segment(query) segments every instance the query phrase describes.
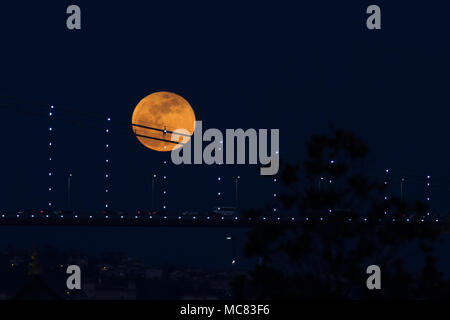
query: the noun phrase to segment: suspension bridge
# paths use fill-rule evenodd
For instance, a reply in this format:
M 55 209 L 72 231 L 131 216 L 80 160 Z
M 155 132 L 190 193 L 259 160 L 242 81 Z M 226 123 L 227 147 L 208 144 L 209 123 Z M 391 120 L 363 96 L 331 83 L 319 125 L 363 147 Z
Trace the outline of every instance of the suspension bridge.
M 249 227 L 256 224 L 273 223 L 284 224 L 293 226 L 309 222 L 310 217 L 302 217 L 284 216 L 277 204 L 272 204 L 270 212 L 263 216 L 256 218 L 247 218 L 239 214 L 228 216 L 212 216 L 205 214 L 193 216 L 186 216 L 172 212 L 166 215 L 158 215 L 142 218 L 130 213 L 124 214 L 116 214 L 110 216 L 98 213 L 73 213 L 68 215 L 58 214 L 41 214 L 39 210 L 25 216 L 20 214 L 19 210 L 10 212 L 0 212 L 0 225 L 59 225 L 82 226 L 103 226 L 178 227 L 182 226 L 191 227 Z M 20 103 L 10 101 L 5 103 L 0 102 L 0 109 L 5 109 L 32 117 L 47 118 L 47 121 L 42 121 L 48 133 L 48 180 L 46 184 L 48 202 L 46 211 L 55 211 L 54 198 L 54 191 L 55 187 L 53 178 L 55 170 L 53 141 L 56 134 L 55 125 L 55 119 L 58 115 L 64 121 L 76 121 L 86 126 L 90 126 L 96 129 L 103 128 L 105 136 L 103 140 L 105 144 L 104 153 L 105 158 L 104 175 L 104 209 L 110 210 L 110 193 L 112 186 L 110 175 L 111 139 L 109 134 L 113 128 L 115 132 L 130 135 L 130 123 L 117 122 L 113 125 L 110 117 L 104 114 L 89 112 L 90 113 L 75 111 L 70 108 L 32 103 L 37 107 L 32 109 L 25 107 Z M 373 174 L 378 178 L 385 180 L 385 184 L 398 185 L 400 198 L 404 197 L 405 189 L 411 185 L 415 184 L 423 187 L 423 201 L 431 203 L 432 188 L 430 176 L 413 174 L 394 176 L 388 168 L 378 174 Z M 144 138 L 179 143 L 166 138 L 162 139 L 146 134 L 137 133 L 136 127 L 149 131 L 187 136 L 186 134 L 176 132 L 174 128 L 160 127 L 150 123 L 142 123 L 140 124 L 132 124 L 132 129 L 135 134 Z M 447 218 L 438 218 L 434 215 L 431 217 L 424 217 L 411 222 L 408 218 L 388 221 L 392 223 L 433 223 L 437 225 L 447 225 Z M 433 177 L 433 190 L 439 189 L 450 193 L 450 181 Z M 268 190 L 266 198 L 275 203 L 277 199 L 279 186 L 277 178 L 273 176 L 273 190 Z M 331 184 L 332 180 L 321 176 L 317 183 L 319 189 L 325 184 Z M 68 208 L 71 208 L 70 197 L 70 177 L 68 179 Z M 221 177 L 217 177 L 218 186 L 217 197 L 221 197 L 220 185 Z M 236 208 L 238 196 L 238 177 L 234 177 L 236 185 Z M 166 200 L 160 201 L 162 210 L 167 210 Z M 365 223 L 364 218 L 357 221 L 348 221 L 348 223 Z M 321 221 L 326 222 L 328 217 L 316 217 Z M 152 189 L 152 208 L 154 195 Z M 162 197 L 167 193 L 164 188 Z M 164 174 L 162 180 L 167 180 Z M 386 217 L 386 221 L 393 218 Z M 386 194 L 386 198 L 392 195 Z

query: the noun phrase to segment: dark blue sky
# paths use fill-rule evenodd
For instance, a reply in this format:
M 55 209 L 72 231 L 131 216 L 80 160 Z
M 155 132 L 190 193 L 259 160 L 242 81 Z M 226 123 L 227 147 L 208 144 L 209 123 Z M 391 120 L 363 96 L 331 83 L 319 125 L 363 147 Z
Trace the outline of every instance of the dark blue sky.
M 66 174 L 73 172 L 73 204 L 78 208 L 96 210 L 103 205 L 104 147 L 104 119 L 108 114 L 113 119 L 111 189 L 113 208 L 124 209 L 149 206 L 150 175 L 161 172 L 160 164 L 169 158 L 145 149 L 137 142 L 128 126 L 134 108 L 141 98 L 155 91 L 167 90 L 180 94 L 190 102 L 205 128 L 280 128 L 281 140 L 280 152 L 282 160 L 297 161 L 303 158 L 306 140 L 313 134 L 324 132 L 330 124 L 354 131 L 368 141 L 371 151 L 369 165 L 371 172 L 378 175 L 388 165 L 397 176 L 420 177 L 432 174 L 441 205 L 448 194 L 450 154 L 446 138 L 450 113 L 448 89 L 450 41 L 449 6 L 440 1 L 392 1 L 388 2 L 358 1 L 200 1 L 130 1 L 124 2 L 96 1 L 14 2 L 2 3 L 0 14 L 1 51 L 0 104 L 0 131 L 2 144 L 0 166 L 1 208 L 42 207 L 47 203 L 47 120 L 44 109 L 51 104 L 56 105 L 55 204 L 65 206 Z M 232 167 L 182 166 L 168 169 L 169 208 L 206 209 L 216 204 L 217 175 L 226 176 L 224 184 L 225 202 L 232 203 L 234 189 L 230 176 L 241 174 L 241 202 L 245 207 L 262 206 L 261 199 L 269 198 L 273 191 L 268 180 L 258 176 L 260 166 Z M 380 4 L 382 12 L 382 30 L 370 31 L 365 27 L 367 5 Z M 66 30 L 66 7 L 71 4 L 80 5 L 82 12 L 82 31 Z M 423 188 L 417 181 L 411 188 Z

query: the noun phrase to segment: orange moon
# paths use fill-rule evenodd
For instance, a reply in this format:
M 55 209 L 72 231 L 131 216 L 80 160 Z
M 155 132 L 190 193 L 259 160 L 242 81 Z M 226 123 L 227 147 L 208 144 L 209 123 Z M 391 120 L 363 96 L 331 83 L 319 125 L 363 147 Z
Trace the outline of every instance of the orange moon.
M 182 143 L 187 143 L 190 139 L 195 129 L 195 114 L 189 103 L 182 97 L 174 93 L 168 92 L 155 92 L 142 99 L 137 105 L 132 116 L 132 125 L 133 131 L 137 138 L 145 147 L 158 151 L 170 151 L 182 147 Z M 172 141 L 172 136 L 175 136 L 176 141 Z M 183 135 L 177 135 L 177 133 L 183 133 Z

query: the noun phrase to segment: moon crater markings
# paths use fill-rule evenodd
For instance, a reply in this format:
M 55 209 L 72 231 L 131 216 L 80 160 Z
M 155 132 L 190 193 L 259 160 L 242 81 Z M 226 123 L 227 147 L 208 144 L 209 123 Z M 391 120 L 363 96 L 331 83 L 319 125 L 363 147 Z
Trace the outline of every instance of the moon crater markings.
M 195 129 L 195 114 L 189 103 L 182 97 L 174 93 L 168 92 L 156 92 L 147 96 L 140 101 L 133 112 L 132 119 L 132 125 L 133 131 L 142 145 L 153 150 L 160 151 L 171 151 L 182 146 L 171 141 L 172 132 L 176 133 L 180 129 L 184 129 L 191 136 Z M 190 138 L 179 136 L 179 142 L 184 141 L 184 143 L 188 142 Z

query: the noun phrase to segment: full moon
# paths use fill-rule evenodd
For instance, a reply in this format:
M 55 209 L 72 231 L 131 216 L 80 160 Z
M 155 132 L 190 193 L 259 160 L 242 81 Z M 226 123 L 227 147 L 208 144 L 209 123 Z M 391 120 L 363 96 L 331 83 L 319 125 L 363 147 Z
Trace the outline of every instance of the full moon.
M 132 116 L 132 129 L 137 138 L 145 147 L 158 151 L 170 151 L 182 147 L 181 143 L 185 143 L 189 141 L 195 129 L 195 114 L 189 103 L 182 97 L 174 93 L 168 92 L 155 92 L 142 99 L 136 106 Z M 172 136 L 176 137 L 175 141 L 172 141 Z

